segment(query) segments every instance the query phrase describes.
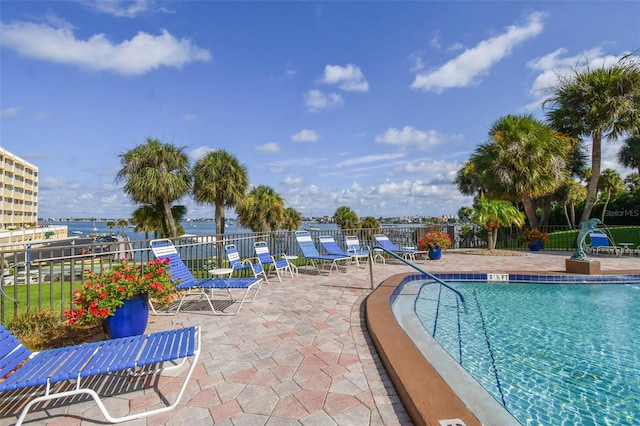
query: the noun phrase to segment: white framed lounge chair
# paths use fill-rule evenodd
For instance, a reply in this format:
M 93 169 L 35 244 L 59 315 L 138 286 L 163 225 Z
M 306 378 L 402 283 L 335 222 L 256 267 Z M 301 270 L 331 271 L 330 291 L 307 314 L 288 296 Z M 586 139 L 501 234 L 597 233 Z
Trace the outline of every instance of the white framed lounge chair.
M 320 244 L 326 253 L 330 255 L 336 255 L 350 258 L 352 262 L 355 262 L 357 266 L 359 266 L 358 255 L 356 255 L 346 252 L 340 247 L 332 236 L 328 236 L 319 236 L 318 240 Z
M 46 350 L 36 353 L 30 351 L 6 329 L 0 325 L 0 377 L 6 377 L 0 384 L 0 402 L 7 394 L 6 399 L 35 397 L 24 406 L 15 425 L 21 425 L 33 405 L 42 402 L 85 394 L 93 398 L 106 420 L 111 423 L 117 423 L 149 416 L 172 410 L 178 405 L 196 365 L 200 352 L 201 331 L 198 326 L 95 342 Z M 190 358 L 190 365 L 173 403 L 169 403 L 164 395 L 160 395 L 166 406 L 150 410 L 130 414 L 120 417 L 114 417 L 109 413 L 98 392 L 104 393 L 114 389 L 93 377 L 127 371 L 133 376 L 156 373 L 167 370 L 181 367 Z M 58 385 L 66 381 L 76 382 L 72 388 Z M 105 376 L 105 380 L 110 380 L 110 376 Z
M 615 254 L 616 255 L 621 256 L 623 252 L 623 248 L 611 243 L 611 241 L 607 234 L 603 231 L 597 230 L 589 233 L 590 243 L 588 247 L 588 251 L 592 253 L 597 255 L 601 253 Z
M 151 250 L 156 258 L 169 258 L 170 272 L 173 282 L 177 281 L 177 290 L 182 292 L 182 296 L 176 311 L 178 313 L 187 297 L 195 296 L 199 298 L 206 298 L 209 306 L 215 315 L 236 315 L 245 303 L 250 303 L 254 301 L 262 285 L 262 278 L 257 277 L 237 278 L 206 278 L 196 279 L 181 259 L 173 243 L 167 239 L 158 239 L 150 242 Z M 227 312 L 223 309 L 215 309 L 212 297 L 214 291 L 225 291 L 228 295 L 228 299 L 222 304 L 229 305 L 239 303 L 234 311 Z M 239 300 L 233 298 L 232 290 L 243 292 Z M 253 289 L 253 296 L 248 300 L 248 294 Z M 206 292 L 212 293 L 210 297 Z
M 279 281 L 282 282 L 281 278 L 280 271 L 287 272 L 293 277 L 293 271 L 289 262 L 285 255 L 281 254 L 279 258 L 272 256 L 269 250 L 268 244 L 264 241 L 256 241 L 254 244 L 254 248 L 256 256 L 264 268 L 274 269 Z
M 345 236 L 345 244 L 347 248 L 347 252 L 355 261 L 357 266 L 359 266 L 359 259 L 367 259 L 370 254 L 370 250 L 361 248 L 360 242 L 358 236 Z M 384 257 L 382 257 L 383 263 L 384 261 Z
M 386 235 L 382 234 L 377 234 L 373 237 L 379 245 L 387 250 L 395 253 L 402 256 L 406 259 L 415 262 L 416 260 L 416 255 L 421 254 L 425 255 L 429 252 L 423 250 L 419 250 L 412 248 L 402 248 L 398 247 L 392 242 L 389 239 Z M 426 256 L 424 260 L 426 262 Z
M 319 271 L 323 269 L 325 264 L 330 264 L 329 273 L 334 269 L 339 270 L 338 262 L 342 261 L 346 262 L 350 260 L 350 256 L 338 255 L 333 255 L 329 254 L 325 255 L 321 255 L 314 244 L 311 236 L 308 231 L 295 231 L 296 240 L 304 258 L 309 263 Z M 319 268 L 318 264 L 322 265 Z
M 239 252 L 234 244 L 229 244 L 225 246 L 225 253 L 230 266 L 233 271 L 231 275 L 232 277 L 234 273 L 241 271 L 251 271 L 255 277 L 262 276 L 267 283 L 268 281 L 267 276 L 258 258 L 251 258 L 241 259 Z

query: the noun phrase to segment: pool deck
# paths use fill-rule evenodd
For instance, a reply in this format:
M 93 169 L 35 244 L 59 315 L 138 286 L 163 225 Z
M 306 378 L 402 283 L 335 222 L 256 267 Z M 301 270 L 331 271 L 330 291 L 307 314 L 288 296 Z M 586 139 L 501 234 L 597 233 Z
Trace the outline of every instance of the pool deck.
M 309 267 L 300 268 L 299 276 L 283 278 L 282 284 L 274 277 L 264 284 L 254 302 L 244 306 L 236 316 L 215 316 L 209 311 L 186 311 L 176 315 L 163 314 L 150 317 L 148 332 L 184 326 L 201 325 L 203 332 L 200 359 L 180 404 L 175 410 L 147 418 L 123 423 L 130 425 L 408 425 L 412 423 L 374 348 L 365 324 L 364 299 L 371 293 L 370 268 L 351 265 L 346 271 L 320 275 Z M 418 266 L 430 272 L 538 272 L 563 273 L 569 253 L 529 252 L 519 256 L 481 256 L 446 251 L 439 261 L 418 262 Z M 104 419 L 92 400 L 83 397 L 52 402 L 28 414 L 25 425 L 83 425 L 104 424 Z M 134 380 L 119 394 L 105 398 L 105 405 L 117 416 L 159 406 L 159 400 L 151 387 L 156 386 L 170 398 L 176 393 L 176 380 L 164 377 L 157 381 Z M 640 273 L 640 256 L 598 256 L 603 273 Z M 386 265 L 375 264 L 373 270 L 376 285 L 392 275 L 414 271 L 397 261 L 387 261 Z M 0 410 L 0 425 L 12 424 L 22 405 L 17 402 L 6 404 Z

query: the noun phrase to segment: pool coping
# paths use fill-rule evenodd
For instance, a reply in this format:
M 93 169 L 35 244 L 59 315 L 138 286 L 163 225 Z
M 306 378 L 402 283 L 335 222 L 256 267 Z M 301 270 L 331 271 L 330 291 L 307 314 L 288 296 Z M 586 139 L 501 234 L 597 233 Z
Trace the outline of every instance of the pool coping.
M 467 426 L 484 424 L 519 424 L 483 387 L 480 393 L 469 380 L 480 386 L 469 374 L 447 354 L 442 357 L 444 351 L 435 340 L 422 345 L 420 350 L 399 322 L 392 309 L 392 301 L 403 289 L 406 284 L 419 279 L 424 280 L 424 275 L 417 273 L 402 273 L 393 275 L 383 281 L 366 299 L 366 321 L 370 336 L 385 368 L 408 414 L 416 425 L 442 425 L 441 420 L 450 419 L 461 419 Z M 631 282 L 640 280 L 640 271 L 635 270 L 601 275 L 588 275 L 565 274 L 554 272 L 547 273 L 515 272 L 497 274 L 510 280 L 523 282 L 534 281 L 549 283 L 576 284 L 586 284 L 605 281 L 609 283 Z M 445 280 L 464 280 L 487 281 L 488 273 L 434 273 L 436 277 Z M 429 361 L 425 355 L 424 350 L 428 351 Z M 475 401 L 479 393 L 481 401 Z M 496 423 L 493 416 L 501 420 Z M 457 392 L 452 389 L 452 385 L 457 388 Z

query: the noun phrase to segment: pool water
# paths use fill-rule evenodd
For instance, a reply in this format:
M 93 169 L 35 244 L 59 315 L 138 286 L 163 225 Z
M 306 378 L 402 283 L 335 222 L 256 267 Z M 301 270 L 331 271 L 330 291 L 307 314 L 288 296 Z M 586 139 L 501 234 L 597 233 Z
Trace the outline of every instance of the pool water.
M 422 284 L 415 306 L 416 312 L 426 330 L 497 400 L 523 425 L 640 425 L 640 284 L 568 284 L 474 283 L 464 282 L 453 285 L 465 296 L 465 303 L 461 304 L 453 292 L 437 284 Z

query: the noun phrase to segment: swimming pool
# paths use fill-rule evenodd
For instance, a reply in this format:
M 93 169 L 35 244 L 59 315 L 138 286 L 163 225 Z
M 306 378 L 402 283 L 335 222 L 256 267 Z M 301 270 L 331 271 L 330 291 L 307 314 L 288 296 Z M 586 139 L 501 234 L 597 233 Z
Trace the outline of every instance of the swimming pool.
M 502 405 L 521 423 L 526 425 L 575 424 L 587 425 L 592 424 L 631 425 L 640 423 L 640 284 L 594 284 L 489 283 L 485 282 L 461 282 L 452 284 L 464 295 L 465 303 L 461 303 L 453 292 L 437 284 L 420 284 L 415 304 L 415 310 L 424 327 L 454 359 L 458 362 Z

